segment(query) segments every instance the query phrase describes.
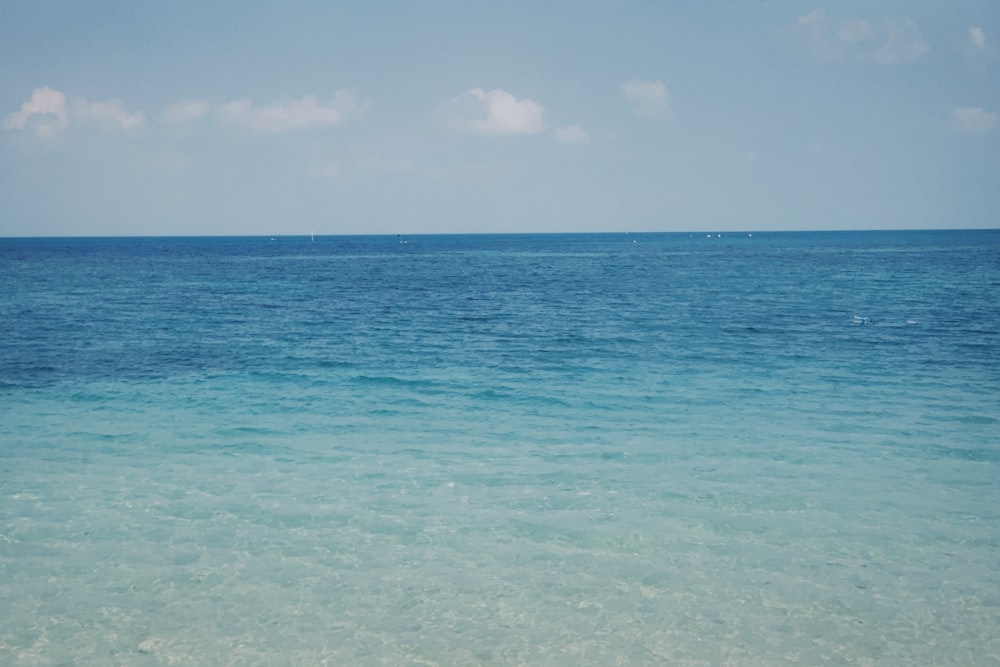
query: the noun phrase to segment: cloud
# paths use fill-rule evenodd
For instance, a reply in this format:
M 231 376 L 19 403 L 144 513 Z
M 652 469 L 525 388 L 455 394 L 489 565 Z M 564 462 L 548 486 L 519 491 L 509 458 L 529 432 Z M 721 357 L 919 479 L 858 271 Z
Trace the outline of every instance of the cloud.
M 872 57 L 875 62 L 881 64 L 898 64 L 912 62 L 918 59 L 929 50 L 929 46 L 921 37 L 915 23 L 910 19 L 906 19 L 902 22 L 892 21 L 887 22 L 888 36 L 886 42 L 872 53 Z
M 567 144 L 582 144 L 589 143 L 591 135 L 578 124 L 572 124 L 564 127 L 557 127 L 554 136 L 555 140 Z
M 660 81 L 646 81 L 638 79 L 632 79 L 621 86 L 623 94 L 632 105 L 636 115 L 649 118 L 672 118 L 672 111 L 670 107 L 669 92 L 665 85 Z
M 837 34 L 838 39 L 845 42 L 861 42 L 872 38 L 874 34 L 874 29 L 871 23 L 866 20 L 854 18 L 846 20 Z
M 825 11 L 818 9 L 797 19 L 795 29 L 806 37 L 810 44 L 815 58 L 824 62 L 837 60 L 842 56 L 836 40 L 831 40 L 827 35 L 827 28 L 828 20 Z
M 545 130 L 545 124 L 543 120 L 544 107 L 531 99 L 525 98 L 518 100 L 510 93 L 501 89 L 487 91 L 481 88 L 473 88 L 452 100 L 450 104 L 451 122 L 453 126 L 463 132 L 482 135 L 505 135 L 536 134 Z
M 168 123 L 175 124 L 189 122 L 205 116 L 210 110 L 210 104 L 203 100 L 188 100 L 173 104 L 166 108 L 160 116 L 161 120 Z
M 997 50 L 988 40 L 986 33 L 983 28 L 976 26 L 970 26 L 967 30 L 967 37 L 961 46 L 969 64 L 978 67 L 982 67 L 991 62 L 997 57 Z
M 307 95 L 299 99 L 287 100 L 256 108 L 248 98 L 230 102 L 219 108 L 219 113 L 228 120 L 261 132 L 275 132 L 322 127 L 333 127 L 341 124 L 349 119 L 363 115 L 367 105 L 358 101 L 352 91 L 341 90 L 336 92 L 332 100 L 325 103 L 319 102 L 315 96 Z
M 81 98 L 68 105 L 65 93 L 46 87 L 34 89 L 31 99 L 23 104 L 20 111 L 10 114 L 4 118 L 3 127 L 9 130 L 19 130 L 32 129 L 38 137 L 49 138 L 57 136 L 70 126 L 84 122 L 94 122 L 113 129 L 131 132 L 141 128 L 144 123 L 143 113 L 126 111 L 120 101 L 114 100 L 91 102 Z
M 851 18 L 838 22 L 832 21 L 822 9 L 799 17 L 792 30 L 805 37 L 815 58 L 822 62 L 833 62 L 845 60 L 857 60 L 889 65 L 914 62 L 929 51 L 929 45 L 923 39 L 915 22 L 910 19 L 884 21 L 880 27 L 865 18 Z
M 998 122 L 998 114 L 989 112 L 979 107 L 961 107 L 953 109 L 952 114 L 952 118 L 956 125 L 961 131 L 969 133 L 980 133 L 988 131 L 994 128 Z
M 969 28 L 970 37 L 975 45 L 980 48 L 986 48 L 986 39 L 984 31 L 980 28 L 974 26 Z
M 144 115 L 140 112 L 126 112 L 119 100 L 111 100 L 103 102 L 88 102 L 84 99 L 73 104 L 73 119 L 94 121 L 112 128 L 132 132 L 142 127 L 144 123 Z
M 60 133 L 68 126 L 69 118 L 65 93 L 44 87 L 34 89 L 31 99 L 23 104 L 18 112 L 11 113 L 4 118 L 3 127 L 8 130 L 23 130 L 27 128 L 33 129 L 37 136 L 47 138 L 54 137 Z

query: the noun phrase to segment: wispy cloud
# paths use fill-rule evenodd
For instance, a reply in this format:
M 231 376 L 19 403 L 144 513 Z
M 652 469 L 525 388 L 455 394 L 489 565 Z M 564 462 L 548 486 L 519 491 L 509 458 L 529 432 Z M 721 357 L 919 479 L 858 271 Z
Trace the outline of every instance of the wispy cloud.
M 622 91 L 625 97 L 631 104 L 636 115 L 648 118 L 670 118 L 673 114 L 670 104 L 670 98 L 668 88 L 660 81 L 649 81 L 633 78 L 622 85 Z
M 101 102 L 89 102 L 85 100 L 79 100 L 73 104 L 72 113 L 74 120 L 81 120 L 94 121 L 112 129 L 118 129 L 128 132 L 132 132 L 144 126 L 144 115 L 140 112 L 129 112 L 125 110 L 121 102 L 117 100 L 112 100 Z
M 873 52 L 872 59 L 878 64 L 899 64 L 912 62 L 917 60 L 929 50 L 928 44 L 922 38 L 915 22 L 910 19 L 906 19 L 902 21 L 887 21 L 887 27 L 888 35 L 885 43 Z
M 590 142 L 590 134 L 578 124 L 572 124 L 568 126 L 561 126 L 556 129 L 554 135 L 555 140 L 561 143 L 570 144 L 585 144 Z
M 952 118 L 957 128 L 963 132 L 972 133 L 982 133 L 993 129 L 998 123 L 998 114 L 987 111 L 980 107 L 961 107 L 953 109 L 952 114 Z
M 998 51 L 983 28 L 979 26 L 969 26 L 961 46 L 966 59 L 966 63 L 979 70 L 993 63 L 997 57 Z
M 256 108 L 250 99 L 235 100 L 221 106 L 218 111 L 222 117 L 234 123 L 242 125 L 261 132 L 277 132 L 322 127 L 331 127 L 340 125 L 350 119 L 362 116 L 368 106 L 366 102 L 359 102 L 352 91 L 341 90 L 336 92 L 333 98 L 325 103 L 318 101 L 315 96 L 307 95 L 301 98 L 282 101 Z
M 794 29 L 808 40 L 814 56 L 818 60 L 826 62 L 836 60 L 840 58 L 841 51 L 838 47 L 837 40 L 829 35 L 830 30 L 827 15 L 823 10 L 818 9 L 798 18 Z
M 986 37 L 982 28 L 974 26 L 969 28 L 969 34 L 971 39 L 975 46 L 982 48 L 986 48 Z
M 71 125 L 88 122 L 96 123 L 110 129 L 131 132 L 138 130 L 144 125 L 145 119 L 141 112 L 127 111 L 119 100 L 91 102 L 81 98 L 68 103 L 65 93 L 46 87 L 34 89 L 31 99 L 23 104 L 20 110 L 5 116 L 2 127 L 9 130 L 32 130 L 38 137 L 49 138 L 57 136 Z
M 88 123 L 102 126 L 106 129 L 133 133 L 144 127 L 146 120 L 143 112 L 127 110 L 120 100 L 92 101 L 82 98 L 68 99 L 64 93 L 47 87 L 34 89 L 31 99 L 23 104 L 20 110 L 3 117 L 2 128 L 9 130 L 33 131 L 39 137 L 49 138 L 57 136 L 69 127 Z M 263 132 L 274 132 L 340 125 L 350 119 L 362 116 L 368 106 L 368 102 L 360 102 L 352 91 L 336 91 L 332 99 L 322 103 L 312 94 L 263 106 L 256 106 L 248 99 L 236 100 L 218 107 L 215 112 L 230 122 Z M 161 122 L 172 124 L 188 123 L 207 116 L 214 108 L 208 101 L 193 99 L 170 104 L 158 117 Z
M 65 93 L 46 87 L 34 89 L 30 100 L 22 104 L 21 109 L 6 116 L 3 122 L 4 129 L 11 130 L 33 130 L 37 136 L 47 138 L 54 137 L 60 133 L 68 126 L 69 117 Z
M 174 103 L 168 107 L 161 113 L 160 118 L 162 121 L 173 124 L 185 123 L 198 119 L 208 114 L 211 108 L 210 104 L 203 100 L 188 100 Z
M 916 23 L 908 18 L 900 20 L 890 19 L 878 24 L 863 18 L 854 17 L 839 21 L 831 20 L 823 10 L 819 9 L 797 18 L 793 31 L 804 37 L 808 43 L 814 57 L 821 62 L 832 62 L 844 60 L 859 60 L 888 65 L 909 63 L 920 59 L 930 48 L 922 36 Z
M 487 91 L 482 88 L 473 88 L 453 99 L 450 104 L 451 123 L 458 130 L 469 133 L 483 135 L 511 135 L 536 134 L 545 131 L 544 114 L 544 107 L 530 98 L 517 99 L 514 95 L 500 88 Z
M 863 42 L 872 38 L 874 34 L 874 28 L 871 22 L 863 19 L 853 18 L 844 22 L 837 33 L 837 38 L 842 41 L 847 43 L 858 42 Z

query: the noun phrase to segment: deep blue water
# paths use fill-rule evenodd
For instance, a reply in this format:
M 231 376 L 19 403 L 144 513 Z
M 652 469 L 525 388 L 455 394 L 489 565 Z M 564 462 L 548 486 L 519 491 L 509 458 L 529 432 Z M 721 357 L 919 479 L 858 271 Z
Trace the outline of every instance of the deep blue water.
M 232 238 L 0 239 L 0 664 L 672 665 L 993 665 L 1000 657 L 1000 230 L 931 232 L 516 235 Z

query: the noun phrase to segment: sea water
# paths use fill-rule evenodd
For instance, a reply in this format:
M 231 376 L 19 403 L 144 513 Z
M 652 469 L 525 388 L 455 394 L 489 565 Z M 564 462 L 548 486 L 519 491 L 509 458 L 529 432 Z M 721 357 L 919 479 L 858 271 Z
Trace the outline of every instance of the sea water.
M 0 664 L 11 665 L 997 665 L 1000 659 L 1000 231 L 923 232 L 80 239 L 5 239 L 0 248 Z

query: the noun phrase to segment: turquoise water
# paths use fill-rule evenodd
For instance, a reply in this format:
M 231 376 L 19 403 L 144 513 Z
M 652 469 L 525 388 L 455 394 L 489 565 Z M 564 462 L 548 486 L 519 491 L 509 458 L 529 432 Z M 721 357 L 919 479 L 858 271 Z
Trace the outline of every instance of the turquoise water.
M 657 234 L 270 238 L 0 239 L 0 635 L 0 665 L 996 665 L 1000 651 L 1000 231 L 686 235 Z

